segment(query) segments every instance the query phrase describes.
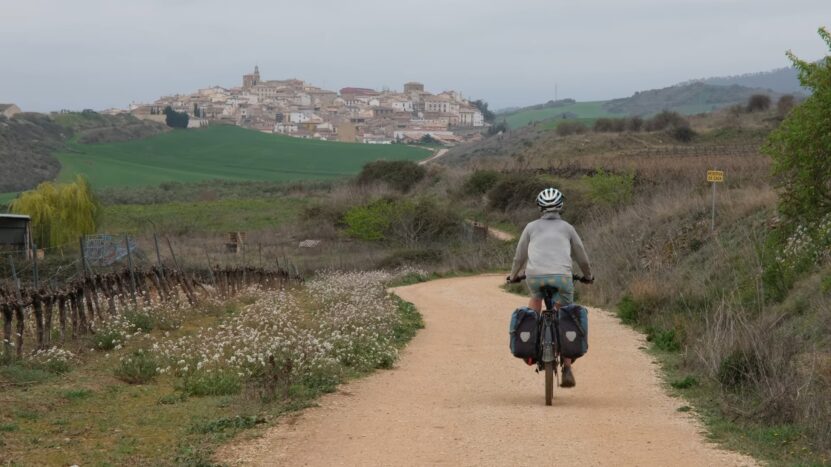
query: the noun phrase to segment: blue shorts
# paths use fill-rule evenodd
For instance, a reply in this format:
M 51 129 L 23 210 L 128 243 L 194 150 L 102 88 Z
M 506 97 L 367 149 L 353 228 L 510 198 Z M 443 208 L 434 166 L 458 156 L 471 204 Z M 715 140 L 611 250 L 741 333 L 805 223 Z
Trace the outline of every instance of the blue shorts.
M 533 298 L 538 299 L 545 298 L 540 290 L 542 286 L 553 286 L 558 288 L 558 293 L 554 295 L 554 300 L 562 305 L 573 303 L 574 286 L 572 276 L 563 274 L 554 274 L 550 275 L 530 276 L 526 277 L 526 283 Z

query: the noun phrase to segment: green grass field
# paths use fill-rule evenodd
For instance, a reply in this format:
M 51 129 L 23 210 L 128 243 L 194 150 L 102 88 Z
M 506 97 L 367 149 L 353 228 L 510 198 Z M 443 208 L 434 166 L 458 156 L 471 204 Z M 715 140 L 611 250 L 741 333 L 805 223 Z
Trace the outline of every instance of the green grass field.
M 595 101 L 593 102 L 578 102 L 574 104 L 536 110 L 522 110 L 506 115 L 505 118 L 510 128 L 516 128 L 527 125 L 532 122 L 537 121 L 546 121 L 560 116 L 564 113 L 570 113 L 575 115 L 579 119 L 596 119 L 601 117 L 616 116 L 620 116 L 608 112 L 601 107 L 606 101 Z
M 420 160 L 430 156 L 428 151 L 403 145 L 368 145 L 310 140 L 267 134 L 232 126 L 217 126 L 199 130 L 173 131 L 145 139 L 126 142 L 88 145 L 71 144 L 68 149 L 56 155 L 63 166 L 58 181 L 69 181 L 79 174 L 86 176 L 94 188 L 157 185 L 164 182 L 191 182 L 215 179 L 285 181 L 304 179 L 324 179 L 352 175 L 358 172 L 365 163 L 379 159 L 396 160 Z
M 176 202 L 146 205 L 137 205 L 133 204 L 105 206 L 100 229 L 104 232 L 114 232 L 147 233 L 157 231 L 169 233 L 184 234 L 194 232 L 226 232 L 240 229 L 253 230 L 272 228 L 297 219 L 309 200 L 287 197 L 278 198 L 228 199 L 204 202 Z

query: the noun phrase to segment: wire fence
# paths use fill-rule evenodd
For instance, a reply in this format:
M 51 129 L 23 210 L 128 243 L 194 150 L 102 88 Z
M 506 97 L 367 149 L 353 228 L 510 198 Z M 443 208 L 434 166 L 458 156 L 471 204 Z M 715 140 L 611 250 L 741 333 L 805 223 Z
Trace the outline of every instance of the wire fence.
M 148 305 L 186 301 L 192 306 L 207 298 L 228 299 L 235 296 L 245 288 L 254 285 L 265 288 L 279 288 L 302 283 L 302 278 L 288 260 L 263 261 L 261 246 L 256 266 L 244 256 L 233 264 L 221 265 L 212 261 L 208 249 L 204 248 L 205 266 L 195 265 L 192 260 L 183 265 L 170 239 L 164 239 L 169 252 L 167 261 L 163 260 L 158 236 L 153 235 L 154 258 L 137 248 L 127 247 L 126 261 L 118 259 L 110 264 L 92 266 L 88 260 L 83 238 L 78 245 L 79 255 L 72 259 L 63 254 L 55 264 L 38 261 L 38 253 L 27 258 L 19 250 L 17 257 L 7 251 L 7 263 L 3 272 L 7 279 L 0 286 L 0 312 L 3 318 L 3 355 L 21 357 L 27 351 L 36 351 L 93 333 L 97 322 L 105 321 L 141 304 Z M 132 244 L 129 238 L 124 245 Z

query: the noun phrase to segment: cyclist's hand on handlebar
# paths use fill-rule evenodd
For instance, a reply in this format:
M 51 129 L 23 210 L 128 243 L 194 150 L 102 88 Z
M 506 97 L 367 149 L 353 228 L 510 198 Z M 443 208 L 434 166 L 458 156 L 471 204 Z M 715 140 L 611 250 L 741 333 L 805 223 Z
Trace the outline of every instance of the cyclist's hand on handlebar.
M 519 276 L 513 277 L 510 275 L 506 277 L 506 282 L 509 283 L 518 283 L 525 279 L 526 277 L 525 275 L 521 275 Z

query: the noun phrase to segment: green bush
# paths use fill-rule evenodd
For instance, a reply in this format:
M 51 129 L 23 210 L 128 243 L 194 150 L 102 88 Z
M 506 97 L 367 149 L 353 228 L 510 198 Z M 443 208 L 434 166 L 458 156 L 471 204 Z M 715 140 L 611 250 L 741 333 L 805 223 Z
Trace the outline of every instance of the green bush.
M 382 182 L 397 190 L 404 192 L 408 191 L 426 176 L 426 169 L 416 163 L 409 161 L 375 161 L 365 165 L 358 176 L 357 181 L 360 185 L 365 185 Z
M 361 240 L 372 241 L 383 240 L 390 228 L 394 207 L 393 202 L 388 200 L 378 200 L 366 205 L 353 207 L 346 212 L 343 219 L 346 226 L 346 231 L 347 235 Z
M 629 203 L 632 199 L 634 187 L 634 173 L 620 175 L 604 171 L 600 168 L 595 175 L 586 178 L 589 189 L 589 194 L 593 202 L 613 207 L 620 206 Z
M 674 329 L 666 330 L 651 328 L 647 334 L 647 341 L 652 342 L 657 349 L 668 352 L 676 352 L 681 350 L 681 345 L 675 330 Z
M 763 151 L 773 159 L 774 181 L 780 190 L 779 211 L 787 217 L 797 220 L 814 221 L 821 219 L 831 211 L 831 157 L 831 140 L 828 129 L 831 124 L 831 61 L 827 58 L 814 63 L 804 61 L 789 53 L 794 66 L 799 70 L 801 86 L 812 89 L 812 93 L 798 106 L 793 108 L 778 128 L 770 134 Z M 825 29 L 820 29 L 820 35 L 831 50 L 831 33 Z
M 433 199 L 425 197 L 414 200 L 405 199 L 399 200 L 394 204 L 389 230 L 389 237 L 398 243 L 412 247 L 421 243 L 445 241 L 461 234 L 463 220 L 456 210 L 452 209 L 446 204 L 440 203 Z
M 644 129 L 647 131 L 660 131 L 677 127 L 689 127 L 689 122 L 682 116 L 679 113 L 665 110 L 644 122 Z
M 688 126 L 678 126 L 673 128 L 669 132 L 670 136 L 677 141 L 684 143 L 691 142 L 697 134 L 693 129 Z
M 685 378 L 678 380 L 670 382 L 671 387 L 678 389 L 688 389 L 698 385 L 698 380 L 693 376 L 686 376 Z
M 495 185 L 500 180 L 500 173 L 492 170 L 476 170 L 468 176 L 463 184 L 462 189 L 463 195 L 483 195 Z
M 747 112 L 766 111 L 770 108 L 772 102 L 770 96 L 763 94 L 753 94 L 748 100 L 747 106 L 746 108 Z
M 157 374 L 157 363 L 154 357 L 150 354 L 141 349 L 139 349 L 122 358 L 119 365 L 115 370 L 115 376 L 125 382 L 132 384 L 144 384 L 154 379 Z
M 644 121 L 641 117 L 635 116 L 627 119 L 626 124 L 626 130 L 630 132 L 639 132 L 643 129 Z
M 366 241 L 388 240 L 412 247 L 418 243 L 438 241 L 453 237 L 461 232 L 462 220 L 456 211 L 429 198 L 422 198 L 415 200 L 404 199 L 396 200 L 376 200 L 366 205 L 353 207 L 343 216 L 347 235 Z
M 624 118 L 600 118 L 595 121 L 593 127 L 593 131 L 598 132 L 622 132 L 626 130 L 626 126 L 627 120 Z
M 544 189 L 550 186 L 550 183 L 543 180 L 538 177 L 521 174 L 511 174 L 504 177 L 489 191 L 487 195 L 490 208 L 506 211 L 520 207 L 533 206 L 537 195 Z
M 618 315 L 622 322 L 629 324 L 635 324 L 638 322 L 639 312 L 639 307 L 633 298 L 629 294 L 625 294 L 617 305 Z
M 181 388 L 185 394 L 192 396 L 211 396 L 230 395 L 237 394 L 241 389 L 242 383 L 238 375 L 228 372 L 215 371 L 210 373 L 203 371 L 197 371 L 185 376 L 182 382 Z
M 577 121 L 563 121 L 557 125 L 555 131 L 557 135 L 562 136 L 566 136 L 576 134 L 583 134 L 588 131 L 588 127 L 581 122 Z

